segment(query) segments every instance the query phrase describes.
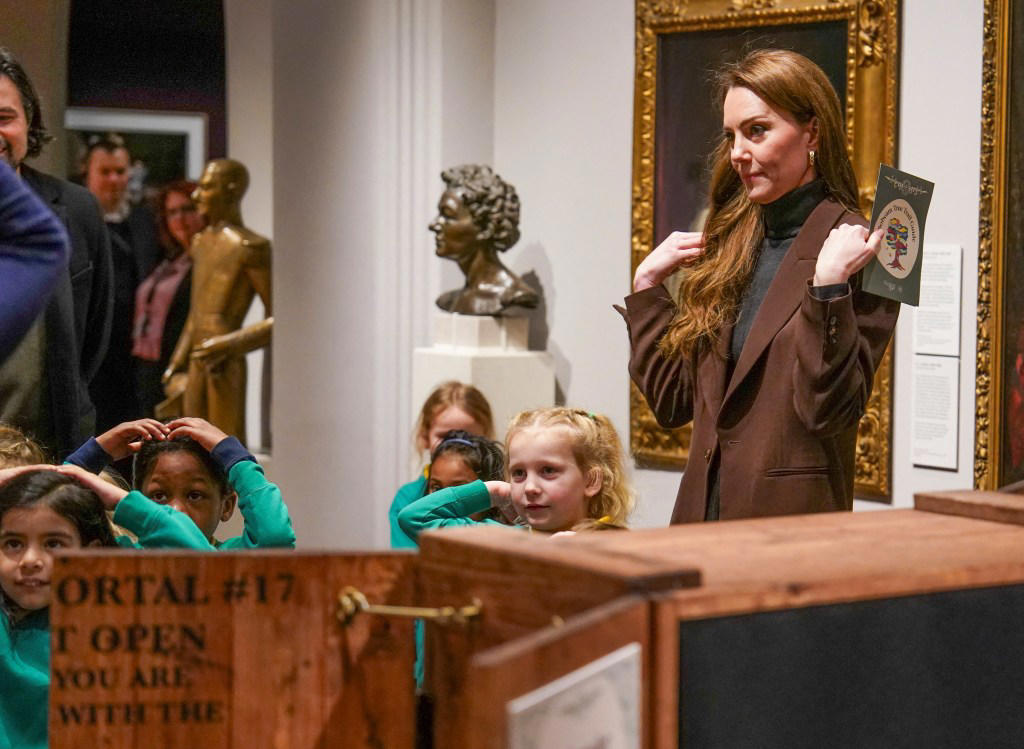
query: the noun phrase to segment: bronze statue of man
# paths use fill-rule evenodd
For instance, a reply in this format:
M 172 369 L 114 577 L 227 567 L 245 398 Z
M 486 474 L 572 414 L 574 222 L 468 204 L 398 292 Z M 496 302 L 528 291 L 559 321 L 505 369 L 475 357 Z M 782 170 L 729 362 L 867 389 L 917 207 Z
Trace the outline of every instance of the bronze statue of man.
M 467 279 L 463 288 L 445 292 L 435 301 L 442 310 L 468 315 L 495 316 L 512 306 L 535 307 L 539 301 L 539 293 L 505 267 L 498 258 L 498 252 L 508 250 L 519 238 L 518 228 L 520 203 L 514 187 L 505 182 L 487 166 L 469 164 L 446 170 L 441 175 L 447 187 L 438 204 L 438 215 L 429 227 L 436 237 L 436 255 L 456 261 Z
M 269 344 L 273 320 L 271 316 L 271 248 L 269 240 L 247 229 L 242 223 L 240 204 L 249 182 L 248 170 L 239 161 L 218 158 L 207 165 L 192 198 L 207 221 L 207 227 L 193 237 L 190 252 L 193 261 L 191 304 L 188 318 L 163 379 L 169 397 L 179 390 L 181 373 L 187 372 L 184 388 L 183 414 L 205 418 L 229 434 L 245 440 L 246 353 Z M 268 317 L 259 323 L 242 328 L 242 323 L 255 295 L 261 298 Z

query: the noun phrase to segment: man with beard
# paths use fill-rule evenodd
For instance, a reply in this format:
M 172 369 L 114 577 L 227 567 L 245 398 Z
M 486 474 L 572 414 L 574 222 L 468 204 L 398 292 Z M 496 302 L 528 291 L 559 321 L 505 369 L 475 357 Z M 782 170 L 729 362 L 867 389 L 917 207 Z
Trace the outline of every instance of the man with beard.
M 64 457 L 95 433 L 95 414 L 87 386 L 96 372 L 107 347 L 111 309 L 111 265 L 109 239 L 95 199 L 83 188 L 37 171 L 23 163 L 26 158 L 37 156 L 51 138 L 45 131 L 37 95 L 23 68 L 6 49 L 0 47 L 0 158 L 7 162 L 64 224 L 70 240 L 70 255 L 67 270 L 59 280 L 53 296 L 14 351 L 0 366 L 0 420 L 30 433 L 57 457 Z

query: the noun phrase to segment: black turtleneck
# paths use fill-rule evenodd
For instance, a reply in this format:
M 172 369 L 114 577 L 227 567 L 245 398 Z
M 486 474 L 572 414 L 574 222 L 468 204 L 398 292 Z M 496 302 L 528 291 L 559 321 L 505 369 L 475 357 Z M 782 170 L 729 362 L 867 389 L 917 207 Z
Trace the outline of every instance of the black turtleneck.
M 730 347 L 730 366 L 738 360 L 754 319 L 784 257 L 811 212 L 828 194 L 824 180 L 818 179 L 795 189 L 772 203 L 765 205 L 762 210 L 765 233 L 749 283 L 742 300 Z

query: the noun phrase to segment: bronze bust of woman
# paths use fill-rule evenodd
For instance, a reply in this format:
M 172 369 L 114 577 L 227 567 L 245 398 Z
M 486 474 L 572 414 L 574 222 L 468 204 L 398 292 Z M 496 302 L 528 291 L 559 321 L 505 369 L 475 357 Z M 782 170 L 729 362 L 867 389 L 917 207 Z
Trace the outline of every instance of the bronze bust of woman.
M 471 164 L 445 170 L 441 175 L 447 187 L 438 204 L 438 215 L 429 227 L 436 237 L 436 255 L 456 261 L 467 281 L 462 288 L 442 293 L 435 302 L 445 311 L 469 315 L 499 315 L 510 306 L 536 307 L 540 294 L 500 263 L 497 253 L 511 248 L 519 238 L 518 228 L 520 204 L 514 187 L 506 183 L 487 166 Z

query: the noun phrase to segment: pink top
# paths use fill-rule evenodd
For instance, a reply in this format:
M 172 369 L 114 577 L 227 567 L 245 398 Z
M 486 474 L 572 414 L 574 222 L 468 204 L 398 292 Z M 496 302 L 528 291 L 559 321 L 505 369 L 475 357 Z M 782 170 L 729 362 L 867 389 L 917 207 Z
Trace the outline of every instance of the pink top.
M 163 334 L 167 316 L 178 288 L 191 267 L 191 260 L 186 253 L 181 253 L 177 258 L 160 262 L 153 271 L 139 286 L 136 292 L 132 355 L 146 361 L 159 361 Z

